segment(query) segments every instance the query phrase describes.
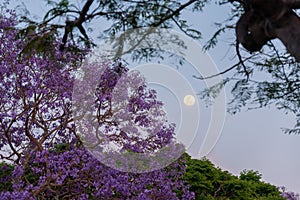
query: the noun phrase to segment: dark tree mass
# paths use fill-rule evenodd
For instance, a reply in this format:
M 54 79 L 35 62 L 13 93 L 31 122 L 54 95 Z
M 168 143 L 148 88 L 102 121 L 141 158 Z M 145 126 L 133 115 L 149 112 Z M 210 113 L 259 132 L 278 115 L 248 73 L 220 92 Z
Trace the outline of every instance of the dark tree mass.
M 251 52 L 258 51 L 270 40 L 276 38 L 280 39 L 290 53 L 295 57 L 297 61 L 300 61 L 299 45 L 300 41 L 300 19 L 297 15 L 293 9 L 297 9 L 300 8 L 300 1 L 294 0 L 238 0 L 242 5 L 245 11 L 242 15 L 237 23 L 236 28 L 236 33 L 238 42 L 242 44 L 247 50 Z

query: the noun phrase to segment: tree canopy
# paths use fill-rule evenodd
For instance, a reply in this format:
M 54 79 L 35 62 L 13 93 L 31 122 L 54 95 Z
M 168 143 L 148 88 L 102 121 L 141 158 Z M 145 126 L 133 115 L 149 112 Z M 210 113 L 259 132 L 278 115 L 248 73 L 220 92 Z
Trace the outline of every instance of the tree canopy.
M 257 171 L 249 170 L 245 170 L 241 172 L 239 177 L 232 175 L 228 171 L 224 171 L 219 168 L 215 167 L 209 160 L 205 159 L 199 160 L 193 159 L 188 155 L 187 162 L 187 167 L 186 172 L 184 176 L 185 178 L 191 186 L 190 190 L 195 193 L 196 200 L 209 199 L 213 200 L 214 199 L 262 199 L 260 200 L 267 199 L 284 199 L 281 194 L 277 187 L 265 182 L 261 181 L 261 175 Z
M 108 27 L 103 28 L 102 36 L 114 36 L 129 30 L 145 27 L 177 28 L 187 35 L 197 40 L 201 39 L 201 30 L 189 25 L 189 21 L 182 17 L 183 11 L 190 10 L 195 13 L 202 12 L 206 5 L 210 3 L 216 3 L 216 6 L 230 5 L 231 11 L 223 23 L 218 23 L 219 27 L 204 47 L 205 51 L 214 48 L 218 43 L 218 38 L 224 33 L 230 33 L 235 37 L 235 29 L 237 38 L 231 41 L 230 45 L 235 46 L 237 55 L 234 63 L 224 71 L 219 73 L 225 76 L 224 80 L 217 85 L 202 92 L 202 98 L 210 98 L 215 96 L 221 86 L 232 85 L 232 99 L 229 103 L 229 112 L 235 113 L 246 107 L 259 108 L 274 105 L 279 109 L 295 114 L 296 118 L 295 128 L 285 129 L 285 133 L 299 133 L 299 100 L 298 64 L 297 43 L 294 39 L 299 38 L 296 26 L 299 21 L 296 9 L 299 9 L 299 2 L 286 0 L 266 1 L 258 1 L 254 0 L 246 1 L 242 0 L 236 1 L 200 0 L 174 1 L 144 1 L 140 0 L 108 1 L 101 1 L 91 0 L 84 2 L 79 6 L 68 0 L 59 1 L 45 1 L 50 8 L 41 21 L 34 20 L 24 13 L 20 18 L 26 25 L 19 33 L 24 36 L 34 33 L 36 37 L 28 42 L 25 51 L 32 48 L 42 51 L 49 50 L 49 48 L 44 49 L 36 48 L 49 44 L 53 35 L 61 35 L 59 50 L 63 51 L 67 43 L 90 47 L 94 45 L 89 35 L 89 31 L 96 28 L 93 24 L 101 23 L 101 19 L 109 22 Z M 153 54 L 154 50 L 149 48 L 138 55 L 140 59 L 147 59 L 149 55 L 162 57 L 163 49 L 155 49 L 161 53 Z M 209 77 L 197 77 L 201 79 L 211 78 L 220 74 L 216 74 Z M 280 39 L 284 45 L 279 44 L 276 38 Z M 228 73 L 231 70 L 234 74 Z M 136 43 L 141 42 L 136 39 Z
M 67 173 L 57 177 L 57 182 L 51 184 L 52 191 L 43 190 L 38 196 L 50 197 L 52 198 L 57 197 L 62 198 L 69 197 L 95 199 L 123 199 L 125 196 L 135 200 L 135 191 L 147 188 L 147 196 L 152 199 L 159 198 L 170 198 L 170 194 L 166 193 L 167 189 L 170 185 L 162 185 L 166 183 L 151 178 L 147 175 L 139 176 L 132 174 L 128 174 L 115 171 L 114 173 L 87 154 L 81 149 L 71 149 L 64 145 L 58 145 L 49 153 L 49 159 L 54 159 L 53 169 L 62 172 L 67 169 Z M 184 179 L 190 186 L 189 190 L 195 194 L 194 199 L 198 200 L 231 199 L 254 199 L 265 200 L 269 199 L 280 200 L 286 199 L 293 200 L 297 200 L 297 195 L 282 188 L 280 189 L 273 185 L 261 181 L 261 175 L 257 171 L 249 170 L 242 171 L 239 177 L 233 175 L 214 166 L 209 160 L 205 159 L 200 160 L 192 159 L 189 155 L 185 154 L 186 161 L 180 165 L 185 163 L 187 167 L 183 177 Z M 1 181 L 0 186 L 0 193 L 4 199 L 8 196 L 16 198 L 30 197 L 30 193 L 26 192 L 20 193 L 14 191 L 13 182 L 16 178 L 17 171 L 15 166 L 5 163 L 0 164 L 1 169 L 0 176 Z M 39 155 L 39 159 L 35 159 L 25 170 L 24 175 L 27 180 L 37 188 L 43 176 L 43 156 Z M 177 170 L 173 171 L 173 164 L 166 169 L 169 175 L 179 173 L 177 164 Z M 165 176 L 162 172 L 157 171 L 148 174 L 155 177 Z M 182 199 L 186 199 L 182 190 L 176 190 L 177 195 Z M 137 195 L 141 199 L 147 199 L 145 195 Z M 163 188 L 160 194 L 155 188 Z M 63 159 L 64 166 L 57 168 L 61 163 Z M 97 189 L 101 184 L 101 190 Z M 156 193 L 151 193 L 155 190 Z

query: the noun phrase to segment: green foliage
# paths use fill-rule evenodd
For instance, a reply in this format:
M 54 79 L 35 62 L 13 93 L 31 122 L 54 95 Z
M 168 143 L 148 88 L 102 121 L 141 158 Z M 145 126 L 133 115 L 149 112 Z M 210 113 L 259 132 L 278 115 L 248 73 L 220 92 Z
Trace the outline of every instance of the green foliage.
M 48 20 L 55 17 L 65 15 L 65 14 L 68 10 L 69 8 L 69 4 L 70 4 L 68 0 L 61 0 L 59 3 L 55 2 L 57 1 L 47 0 L 47 4 L 53 6 L 53 8 L 48 11 L 45 15 L 44 17 L 44 21 Z
M 259 182 L 261 178 L 262 175 L 261 174 L 260 175 L 258 171 L 248 170 L 243 170 L 240 174 L 240 179 L 243 180 L 248 181 Z
M 66 152 L 64 151 L 70 150 L 70 144 L 62 143 L 60 144 L 56 144 L 52 150 L 51 148 L 51 151 L 59 153 Z
M 187 9 L 190 9 L 194 12 L 201 12 L 209 0 L 202 0 L 182 1 L 178 0 L 172 1 L 145 1 L 141 0 L 133 1 L 113 1 L 109 0 L 95 1 L 82 1 L 79 6 L 72 1 L 66 0 L 61 0 L 57 1 L 51 0 L 45 0 L 49 9 L 43 17 L 41 22 L 34 19 L 26 13 L 22 14 L 22 22 L 25 23 L 25 28 L 20 31 L 23 38 L 29 37 L 27 33 L 29 29 L 35 31 L 34 37 L 28 41 L 23 51 L 26 53 L 32 53 L 33 48 L 43 54 L 47 53 L 52 40 L 50 36 L 63 34 L 62 45 L 61 51 L 67 43 L 77 44 L 78 46 L 87 47 L 89 48 L 94 45 L 88 36 L 89 32 L 93 31 L 94 27 L 90 26 L 91 22 L 96 22 L 101 24 L 103 19 L 111 24 L 98 36 L 100 37 L 115 36 L 126 31 L 141 28 L 149 27 L 172 28 L 177 27 L 185 34 L 195 39 L 201 39 L 201 32 L 193 27 L 190 23 L 182 17 L 182 12 Z M 138 61 L 150 57 L 156 57 L 162 54 L 163 50 L 156 54 L 152 49 L 148 48 L 142 52 L 138 52 L 135 57 L 139 57 Z M 140 42 L 137 39 L 135 43 Z M 48 32 L 51 35 L 47 36 Z
M 33 164 L 29 167 L 26 167 L 24 172 L 24 176 L 25 180 L 31 184 L 36 185 L 37 185 L 38 179 L 39 181 L 39 176 L 38 176 L 35 174 L 34 173 L 31 167 L 38 167 L 38 164 Z
M 218 41 L 218 39 L 220 36 L 220 35 L 226 31 L 227 27 L 222 27 L 220 28 L 214 33 L 209 41 L 204 45 L 203 49 L 206 51 L 207 51 L 213 48 L 217 45 Z
M 186 172 L 184 177 L 187 182 L 191 185 L 190 190 L 194 192 L 197 200 L 213 200 L 217 199 L 232 200 L 250 200 L 255 199 L 262 200 L 267 199 L 280 200 L 285 199 L 280 196 L 280 192 L 277 187 L 267 183 L 261 181 L 261 175 L 257 171 L 249 170 L 243 170 L 239 177 L 233 175 L 228 172 L 214 166 L 209 160 L 205 159 L 199 160 L 193 159 L 187 155 L 187 167 Z
M 14 166 L 4 162 L 3 162 L 1 163 L 0 164 L 0 192 L 3 191 L 12 191 L 12 183 L 11 176 L 13 169 L 14 171 Z
M 268 199 L 276 200 L 283 200 L 284 198 L 280 196 L 280 192 L 276 186 L 261 181 L 261 174 L 256 171 L 250 170 L 244 170 L 241 172 L 239 177 L 235 176 L 228 172 L 214 166 L 209 160 L 205 158 L 201 160 L 193 159 L 187 154 L 185 154 L 187 167 L 184 176 L 184 178 L 190 186 L 190 191 L 195 192 L 195 200 L 270 200 Z M 14 166 L 4 162 L 0 164 L 0 191 L 11 191 L 12 184 L 13 180 L 10 178 L 14 169 Z M 24 175 L 25 179 L 32 184 L 35 185 L 40 178 L 33 174 L 32 169 L 26 167 Z M 69 147 L 65 144 L 61 144 L 56 146 L 53 150 L 59 153 L 66 151 Z M 176 191 L 177 196 L 181 196 L 182 191 Z M 154 186 L 150 184 L 145 187 L 150 189 Z M 167 167 L 166 170 L 170 170 Z

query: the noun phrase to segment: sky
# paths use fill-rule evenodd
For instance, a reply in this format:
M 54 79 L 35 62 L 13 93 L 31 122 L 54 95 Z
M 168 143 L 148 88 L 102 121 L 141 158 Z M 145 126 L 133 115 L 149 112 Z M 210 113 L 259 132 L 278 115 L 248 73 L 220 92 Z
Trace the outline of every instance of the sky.
M 285 135 L 280 128 L 293 127 L 295 120 L 293 115 L 287 115 L 283 112 L 278 110 L 273 107 L 240 112 L 235 115 L 226 114 L 226 119 L 222 133 L 215 147 L 207 156 L 214 164 L 237 175 L 244 169 L 251 169 L 259 171 L 263 176 L 263 180 L 269 182 L 278 186 L 282 185 L 293 191 L 300 192 L 300 161 L 299 157 L 300 147 L 300 135 Z M 198 14 L 186 14 L 193 24 L 201 29 L 204 37 L 207 41 L 214 28 L 213 22 L 222 22 L 229 14 L 229 5 L 219 6 L 213 4 L 206 8 L 201 18 Z M 231 66 L 232 64 L 231 58 L 234 57 L 235 49 L 228 47 L 228 42 L 235 39 L 233 34 L 226 34 L 221 38 L 218 46 L 209 53 L 213 60 L 221 71 Z M 227 98 L 230 99 L 230 87 L 226 87 Z
M 263 180 L 272 184 L 279 186 L 286 186 L 290 191 L 300 192 L 300 161 L 299 157 L 300 149 L 300 135 L 287 135 L 282 132 L 280 128 L 291 127 L 295 124 L 294 116 L 288 115 L 272 107 L 266 108 L 248 111 L 243 111 L 234 115 L 226 114 L 224 125 L 220 133 L 220 136 L 215 146 L 206 156 L 210 160 L 217 166 L 234 174 L 237 175 L 244 169 L 250 169 L 259 171 L 262 175 Z M 192 24 L 202 32 L 203 36 L 202 42 L 207 41 L 215 29 L 214 22 L 221 22 L 229 16 L 230 12 L 230 5 L 219 6 L 212 4 L 205 8 L 203 13 L 197 13 L 185 12 L 184 17 Z M 152 87 L 158 91 L 159 97 L 165 104 L 170 121 L 180 125 L 182 111 L 188 113 L 194 110 L 190 107 L 186 107 L 181 103 L 182 99 L 176 99 L 176 96 L 165 86 L 158 84 L 152 83 Z M 227 44 L 236 38 L 232 32 L 222 36 L 217 47 L 207 53 L 220 71 L 230 67 L 233 63 L 232 59 L 236 51 Z M 212 108 L 207 106 L 202 100 L 197 99 L 200 112 L 199 131 L 193 141 L 189 148 L 189 153 L 195 158 L 199 158 L 199 152 L 208 129 L 212 113 Z M 198 92 L 205 88 L 205 83 L 193 78 L 192 75 L 198 75 L 191 65 L 187 65 L 183 68 L 175 68 L 191 85 L 194 91 Z M 32 14 L 39 15 L 43 15 L 46 10 L 43 1 L 23 0 L 24 3 Z M 226 87 L 226 94 L 227 100 L 230 100 L 230 88 Z M 14 0 L 10 2 L 12 6 L 19 4 L 21 0 Z M 187 114 L 188 120 L 194 120 L 194 114 Z M 179 110 L 180 106 L 186 111 Z

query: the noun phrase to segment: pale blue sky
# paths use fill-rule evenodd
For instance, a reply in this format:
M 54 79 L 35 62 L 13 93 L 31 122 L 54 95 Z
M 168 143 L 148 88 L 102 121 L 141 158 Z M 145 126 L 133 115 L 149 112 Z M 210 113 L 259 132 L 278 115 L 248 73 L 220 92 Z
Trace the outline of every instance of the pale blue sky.
M 226 119 L 221 136 L 213 150 L 207 156 L 215 165 L 236 175 L 237 175 L 244 169 L 249 169 L 258 170 L 263 176 L 264 180 L 278 186 L 285 186 L 290 190 L 300 192 L 300 161 L 299 157 L 300 149 L 300 135 L 286 135 L 279 129 L 283 127 L 292 127 L 295 122 L 293 116 L 287 115 L 273 108 L 262 109 L 249 111 L 244 111 L 233 116 L 228 114 L 226 115 Z M 202 41 L 207 41 L 215 29 L 213 22 L 221 22 L 230 14 L 229 5 L 220 6 L 213 4 L 204 9 L 204 13 L 185 13 L 186 19 L 196 27 L 202 31 L 204 40 Z M 233 48 L 230 49 L 228 43 L 235 39 L 233 33 L 228 33 L 221 38 L 218 46 L 209 52 L 213 60 L 221 71 L 231 66 L 233 63 L 232 59 L 235 52 Z M 206 108 L 203 102 L 200 101 L 201 116 L 200 127 L 201 131 L 195 140 L 193 144 L 190 152 L 194 157 L 198 157 L 199 149 L 208 126 L 210 115 L 210 108 Z M 23 1 L 32 14 L 40 15 L 46 11 L 44 1 L 30 0 L 12 0 L 12 6 Z M 192 78 L 191 70 L 184 69 L 183 75 L 189 80 L 196 91 L 203 89 L 204 84 L 199 81 Z M 172 98 L 165 103 L 169 110 L 169 114 L 174 122 L 178 122 L 177 113 L 176 109 L 172 108 L 176 103 L 176 99 Z M 161 98 L 163 99 L 170 95 L 165 89 L 156 87 L 161 94 Z M 230 88 L 226 88 L 228 98 L 230 98 Z
M 207 157 L 217 165 L 237 175 L 244 169 L 251 169 L 258 170 L 263 176 L 264 180 L 278 186 L 283 185 L 294 191 L 300 192 L 300 161 L 299 157 L 300 149 L 300 135 L 287 135 L 282 132 L 280 128 L 288 127 L 292 128 L 295 122 L 293 115 L 286 115 L 282 112 L 271 107 L 262 109 L 241 112 L 233 116 L 227 113 L 226 122 L 220 138 L 217 144 L 213 150 Z M 229 5 L 219 6 L 212 4 L 205 9 L 201 17 L 197 14 L 189 14 L 189 19 L 195 26 L 200 28 L 203 33 L 204 39 L 208 40 L 214 28 L 213 22 L 222 22 L 229 14 Z M 227 68 L 233 64 L 231 60 L 234 56 L 235 52 L 234 48 L 230 47 L 227 43 L 235 39 L 233 33 L 228 33 L 221 38 L 218 46 L 209 53 L 221 71 Z M 228 98 L 230 98 L 230 87 L 226 88 Z

